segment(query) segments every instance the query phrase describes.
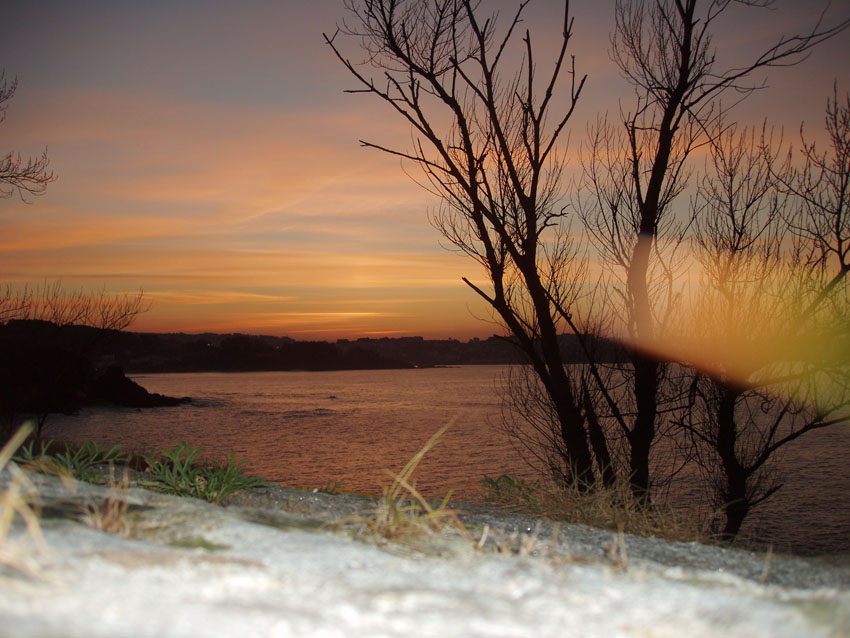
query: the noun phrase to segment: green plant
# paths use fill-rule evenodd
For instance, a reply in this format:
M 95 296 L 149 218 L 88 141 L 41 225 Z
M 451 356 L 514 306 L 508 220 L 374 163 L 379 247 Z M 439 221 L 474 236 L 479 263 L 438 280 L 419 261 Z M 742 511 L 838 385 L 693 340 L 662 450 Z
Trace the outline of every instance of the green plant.
M 48 451 L 53 445 L 53 441 L 40 441 L 36 450 L 36 440 L 32 439 L 28 444 L 23 445 L 13 459 L 24 471 L 55 475 L 61 478 L 66 484 L 73 479 L 73 474 L 69 468 L 54 458 Z
M 72 474 L 74 478 L 91 482 L 97 478 L 96 474 L 91 470 L 94 466 L 104 464 L 126 464 L 129 460 L 129 455 L 120 450 L 120 446 L 116 445 L 108 449 L 92 441 L 88 441 L 76 448 L 66 445 L 64 451 L 50 455 L 50 450 L 54 445 L 52 440 L 32 441 L 21 447 L 14 460 L 32 470 L 47 473 L 63 475 L 67 472 Z
M 338 494 L 344 482 L 344 479 L 340 479 L 336 481 L 328 480 L 326 486 L 318 489 L 319 492 L 333 495 L 334 494 Z
M 244 474 L 244 461 L 236 461 L 234 451 L 231 450 L 225 462 L 202 466 L 202 475 L 206 483 L 202 497 L 206 500 L 217 504 L 231 494 L 242 490 L 260 486 L 265 482 L 265 476 L 253 476 Z
M 65 452 L 56 454 L 52 457 L 62 465 L 68 468 L 77 480 L 92 481 L 96 476 L 91 470 L 93 466 L 104 464 L 126 464 L 129 460 L 129 456 L 120 450 L 120 446 L 116 445 L 108 449 L 104 445 L 103 447 L 92 441 L 87 441 L 76 449 L 66 446 Z
M 515 478 L 508 474 L 503 474 L 495 479 L 485 475 L 482 480 L 482 484 L 485 489 L 485 497 L 487 501 L 494 502 L 501 505 L 520 507 L 525 510 L 535 511 L 540 508 L 540 502 L 536 492 L 536 487 L 525 480 L 520 478 Z
M 153 477 L 153 481 L 142 483 L 147 486 L 154 487 L 170 494 L 199 498 L 217 504 L 229 495 L 238 491 L 262 485 L 265 480 L 264 476 L 257 477 L 243 474 L 243 461 L 235 461 L 235 453 L 231 450 L 224 462 L 201 464 L 196 464 L 196 460 L 203 448 L 192 447 L 187 442 L 178 442 L 171 451 L 164 450 L 155 455 L 145 455 L 144 458 Z
M 198 473 L 194 465 L 194 461 L 202 448 L 193 448 L 185 442 L 178 442 L 172 451 L 163 450 L 156 454 L 144 455 L 143 457 L 148 467 L 148 471 L 153 474 L 153 481 L 149 486 L 158 487 L 164 491 L 178 495 L 188 495 L 195 496 Z
M 198 548 L 206 550 L 208 552 L 213 552 L 231 549 L 231 547 L 227 545 L 217 544 L 209 541 L 200 535 L 195 536 L 180 538 L 168 544 L 174 547 L 186 548 L 193 549 Z
M 18 453 L 12 458 L 15 462 L 21 465 L 25 465 L 46 457 L 50 458 L 49 449 L 53 445 L 53 440 L 41 440 L 33 439 L 28 443 L 23 445 L 18 449 Z M 36 451 L 36 443 L 38 443 L 38 448 Z

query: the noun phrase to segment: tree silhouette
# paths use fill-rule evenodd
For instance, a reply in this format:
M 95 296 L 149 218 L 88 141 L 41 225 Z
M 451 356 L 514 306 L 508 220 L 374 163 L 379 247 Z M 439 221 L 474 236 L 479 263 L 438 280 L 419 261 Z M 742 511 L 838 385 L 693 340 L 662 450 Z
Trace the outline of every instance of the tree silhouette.
M 764 50 L 724 68 L 717 61 L 718 22 L 721 15 L 735 8 L 752 11 L 774 4 L 768 0 L 738 3 L 695 0 L 617 1 L 616 22 L 610 55 L 635 91 L 631 106 L 622 106 L 619 125 L 613 125 L 603 116 L 592 130 L 585 156 L 584 198 L 578 202 L 585 225 L 612 277 L 605 303 L 613 319 L 605 324 L 606 333 L 621 336 L 637 346 L 628 366 L 619 368 L 631 388 L 611 402 L 612 393 L 606 393 L 607 411 L 628 442 L 629 476 L 636 494 L 644 498 L 652 490 L 652 453 L 660 433 L 677 401 L 681 379 L 670 378 L 676 372 L 656 356 L 646 353 L 665 340 L 667 330 L 680 317 L 679 258 L 692 220 L 681 215 L 683 195 L 694 169 L 691 159 L 695 151 L 713 142 L 722 131 L 729 111 L 720 100 L 732 92 L 735 104 L 760 87 L 751 77 L 756 70 L 798 64 L 813 47 L 846 29 L 848 21 L 824 28 L 821 18 L 807 32 L 779 37 Z
M 696 254 L 703 265 L 704 281 L 695 313 L 700 319 L 702 346 L 691 349 L 700 367 L 688 394 L 691 400 L 684 427 L 693 440 L 699 466 L 713 488 L 714 505 L 723 518 L 721 536 L 733 539 L 750 510 L 779 490 L 783 481 L 772 460 L 789 444 L 808 432 L 846 420 L 849 401 L 847 362 L 848 318 L 848 242 L 850 235 L 847 195 L 850 182 L 850 97 L 841 104 L 836 91 L 826 108 L 826 129 L 830 148 L 822 152 L 803 138 L 802 166 L 795 166 L 790 155 L 780 163 L 767 132 L 757 139 L 753 133 L 729 128 L 712 144 L 712 169 L 705 177 L 697 195 Z
M 684 194 L 692 184 L 697 150 L 721 146 L 731 111 L 722 98 L 735 104 L 762 86 L 753 76 L 759 71 L 800 63 L 815 46 L 847 29 L 850 20 L 824 26 L 823 14 L 801 33 L 779 36 L 763 50 L 723 68 L 717 57 L 720 17 L 733 10 L 754 11 L 771 7 L 771 0 L 724 1 L 696 0 L 618 0 L 610 55 L 633 90 L 632 104 L 621 106 L 619 119 L 600 114 L 583 151 L 583 178 L 572 193 L 563 182 L 565 130 L 585 84 L 567 51 L 574 24 L 565 1 L 560 45 L 547 65 L 536 57 L 530 31 L 519 31 L 526 0 L 500 30 L 497 16 L 483 18 L 479 1 L 347 0 L 348 18 L 327 42 L 360 86 L 350 92 L 377 96 L 411 126 L 413 141 L 406 150 L 361 140 L 362 144 L 419 166 L 426 178 L 424 185 L 441 200 L 432 222 L 453 247 L 476 260 L 486 274 L 486 285 L 463 279 L 488 305 L 527 358 L 535 375 L 517 374 L 509 410 L 535 432 L 522 443 L 546 447 L 531 454 L 560 479 L 586 490 L 624 476 L 638 501 L 646 503 L 665 476 L 658 477 L 659 460 L 694 408 L 693 374 L 686 357 L 664 348 L 668 336 L 683 320 L 683 292 L 676 280 L 697 221 Z M 565 366 L 558 334 L 569 331 L 577 333 L 588 363 L 582 369 Z M 604 272 L 591 280 L 587 260 L 573 239 L 573 221 L 578 219 Z M 612 362 L 597 358 L 599 337 L 621 339 L 630 345 L 629 355 Z M 339 35 L 355 38 L 366 57 L 357 64 L 340 51 Z M 786 189 L 807 187 L 788 178 Z
M 566 475 L 584 485 L 593 483 L 593 460 L 587 440 L 582 411 L 559 346 L 558 334 L 566 329 L 563 319 L 554 310 L 553 302 L 569 308 L 578 293 L 574 285 L 583 266 L 567 233 L 561 176 L 564 164 L 564 150 L 558 144 L 584 85 L 567 53 L 573 22 L 565 5 L 560 43 L 544 77 L 539 74 L 544 65 L 535 58 L 530 32 L 519 33 L 524 1 L 501 31 L 496 18 L 481 19 L 476 1 L 440 0 L 425 3 L 412 0 L 368 0 L 347 3 L 351 20 L 326 41 L 362 87 L 353 92 L 365 92 L 380 98 L 411 125 L 415 138 L 409 150 L 392 149 L 364 140 L 362 144 L 397 156 L 416 165 L 425 173 L 426 187 L 439 196 L 442 204 L 431 220 L 453 246 L 479 263 L 489 280 L 486 288 L 465 277 L 464 282 L 487 302 L 532 365 L 557 416 L 567 457 Z M 336 45 L 339 32 L 358 38 L 368 60 L 359 66 L 344 56 Z M 507 49 L 520 46 L 525 56 L 519 68 L 508 69 Z M 566 105 L 558 112 L 553 96 L 567 78 Z
M 0 198 L 9 198 L 16 193 L 25 201 L 25 194 L 34 195 L 40 195 L 44 193 L 48 184 L 56 179 L 54 174 L 48 170 L 49 161 L 46 149 L 41 156 L 24 160 L 19 153 L 9 152 L 0 159 Z M 0 124 L 5 120 L 5 111 L 17 88 L 17 78 L 7 81 L 4 70 L 0 70 Z

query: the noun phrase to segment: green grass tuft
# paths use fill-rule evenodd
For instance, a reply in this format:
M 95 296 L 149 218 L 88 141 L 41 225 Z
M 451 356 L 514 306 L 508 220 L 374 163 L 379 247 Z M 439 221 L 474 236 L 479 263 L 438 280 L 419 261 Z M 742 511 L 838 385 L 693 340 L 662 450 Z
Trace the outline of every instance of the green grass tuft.
M 36 448 L 36 441 L 32 440 L 29 444 L 23 446 L 14 458 L 17 463 L 38 470 L 62 475 L 62 469 L 67 470 L 76 479 L 90 482 L 94 482 L 97 476 L 91 469 L 98 465 L 125 465 L 129 460 L 129 455 L 121 451 L 120 446 L 116 445 L 108 449 L 92 441 L 88 441 L 76 448 L 66 445 L 64 451 L 50 454 L 50 449 L 55 444 L 51 441 L 40 441 Z
M 222 462 L 199 464 L 195 461 L 203 448 L 191 447 L 187 442 L 178 442 L 171 451 L 164 450 L 156 454 L 144 456 L 149 471 L 153 476 L 153 480 L 142 484 L 174 495 L 198 498 L 217 504 L 230 495 L 238 491 L 262 485 L 265 481 L 265 476 L 244 475 L 243 461 L 236 462 L 234 451 L 230 451 L 229 456 Z

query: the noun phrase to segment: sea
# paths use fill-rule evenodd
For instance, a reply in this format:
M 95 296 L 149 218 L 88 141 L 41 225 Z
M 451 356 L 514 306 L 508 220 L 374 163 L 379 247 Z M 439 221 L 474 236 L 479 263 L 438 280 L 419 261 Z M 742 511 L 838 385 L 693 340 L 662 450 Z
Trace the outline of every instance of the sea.
M 500 378 L 506 370 L 500 366 L 461 366 L 442 368 L 361 371 L 151 374 L 131 377 L 149 391 L 177 397 L 191 397 L 192 401 L 178 406 L 148 409 L 92 408 L 70 416 L 51 416 L 46 425 L 45 436 L 75 442 L 92 441 L 138 453 L 169 449 L 180 440 L 202 449 L 205 458 L 222 459 L 232 450 L 248 472 L 282 484 L 313 489 L 331 489 L 378 494 L 437 431 L 448 425 L 436 446 L 423 459 L 415 473 L 417 489 L 430 498 L 451 495 L 452 500 L 474 502 L 484 498 L 483 478 L 508 474 L 529 479 L 536 478 L 511 439 L 500 428 Z M 842 425 L 810 433 L 791 445 L 782 460 L 784 488 L 750 515 L 741 537 L 753 545 L 803 555 L 840 554 L 850 556 L 850 426 Z

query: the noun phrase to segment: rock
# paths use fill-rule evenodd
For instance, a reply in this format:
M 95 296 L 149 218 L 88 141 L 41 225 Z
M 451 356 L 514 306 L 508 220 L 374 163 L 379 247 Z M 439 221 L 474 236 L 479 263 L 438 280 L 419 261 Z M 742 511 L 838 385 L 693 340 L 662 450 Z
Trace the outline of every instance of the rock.
M 99 331 L 83 326 L 57 326 L 47 321 L 11 321 L 0 327 L 0 418 L 10 421 L 22 415 L 42 415 L 50 413 L 72 414 L 87 406 L 102 405 L 114 405 L 139 408 L 177 405 L 187 401 L 150 393 L 124 375 L 120 367 L 114 365 L 100 371 L 93 363 L 91 350 Z M 0 440 L 9 433 L 0 432 Z
M 822 569 L 805 562 L 698 545 L 622 537 L 599 530 L 563 525 L 555 535 L 551 523 L 470 507 L 463 521 L 477 542 L 464 541 L 458 534 L 431 534 L 432 542 L 418 547 L 400 542 L 366 542 L 356 526 L 376 504 L 367 498 L 310 493 L 270 485 L 232 499 L 226 508 L 134 488 L 112 494 L 134 507 L 124 515 L 131 535 L 125 538 L 85 527 L 67 507 L 55 518 L 43 518 L 41 525 L 50 553 L 39 555 L 18 518 L 9 536 L 41 572 L 31 577 L 6 568 L 0 574 L 0 633 L 18 636 L 256 636 L 517 637 L 578 636 L 592 638 L 655 636 L 789 638 L 850 635 L 850 589 L 847 568 Z M 110 488 L 74 483 L 71 494 L 56 477 L 32 475 L 45 504 L 76 502 L 81 513 L 109 502 Z M 7 472 L 0 476 L 0 491 L 8 481 Z M 327 525 L 343 517 L 351 524 Z M 483 550 L 476 547 L 486 529 Z
M 86 402 L 90 405 L 99 405 L 103 404 L 137 408 L 175 406 L 188 401 L 186 398 L 180 399 L 165 396 L 158 393 L 150 393 L 144 388 L 125 376 L 123 370 L 118 366 L 110 366 L 93 379 L 86 397 Z
M 86 358 L 48 344 L 19 344 L 0 339 L 0 411 L 0 415 L 41 414 L 50 412 L 70 414 L 79 410 L 85 399 L 84 381 L 89 378 L 92 372 L 91 364 Z

